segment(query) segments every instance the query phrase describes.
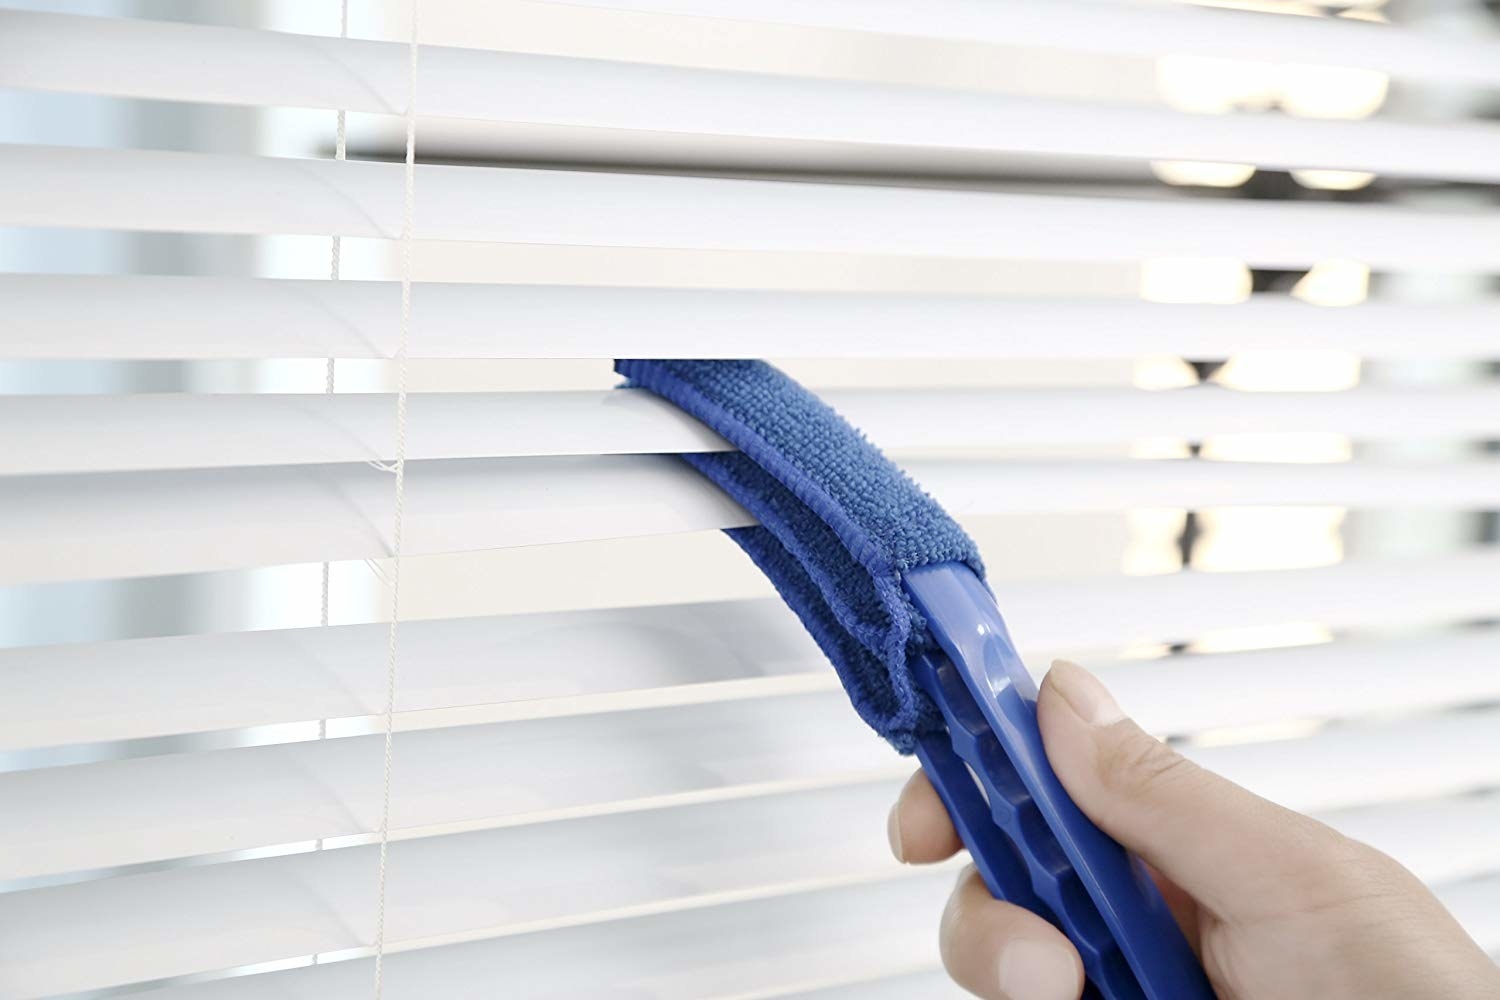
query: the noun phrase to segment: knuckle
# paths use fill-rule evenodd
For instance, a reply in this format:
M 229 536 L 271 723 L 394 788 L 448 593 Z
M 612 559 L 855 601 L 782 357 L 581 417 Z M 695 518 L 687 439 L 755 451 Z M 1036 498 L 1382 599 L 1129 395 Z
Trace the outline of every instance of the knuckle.
M 1106 749 L 1101 756 L 1100 776 L 1105 785 L 1114 793 L 1132 798 L 1153 796 L 1168 786 L 1192 779 L 1198 772 L 1198 767 L 1169 747 L 1139 730 L 1134 730 Z
M 1373 907 L 1389 911 L 1400 907 L 1405 901 L 1419 899 L 1423 890 L 1417 878 L 1389 856 L 1374 848 L 1346 837 L 1320 824 L 1313 824 L 1315 835 L 1288 885 L 1293 887 L 1298 909 L 1303 912 L 1322 912 Z
M 1398 897 L 1407 894 L 1416 883 L 1415 876 L 1387 855 L 1363 843 L 1341 837 L 1338 868 L 1355 895 L 1374 899 Z

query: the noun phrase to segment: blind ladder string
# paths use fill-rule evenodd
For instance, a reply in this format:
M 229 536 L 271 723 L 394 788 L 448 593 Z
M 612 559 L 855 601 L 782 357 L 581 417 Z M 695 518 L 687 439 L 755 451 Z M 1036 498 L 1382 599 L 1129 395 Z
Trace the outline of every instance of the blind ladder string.
M 416 116 L 415 111 L 418 59 L 418 16 L 420 0 L 411 0 L 408 54 L 408 98 L 405 110 L 405 141 L 403 215 L 400 237 L 400 273 L 401 307 L 399 335 L 396 353 L 397 373 L 394 510 L 393 515 L 390 621 L 388 629 L 386 695 L 384 718 L 383 772 L 374 953 L 374 1000 L 383 997 L 383 986 L 393 745 L 393 728 L 397 672 L 397 645 L 399 624 L 407 425 L 408 353 L 411 325 L 412 253 L 414 209 Z

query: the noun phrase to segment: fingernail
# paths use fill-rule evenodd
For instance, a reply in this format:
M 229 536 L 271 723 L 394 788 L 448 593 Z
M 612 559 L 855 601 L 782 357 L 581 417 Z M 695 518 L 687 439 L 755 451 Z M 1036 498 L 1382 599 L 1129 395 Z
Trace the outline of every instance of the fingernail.
M 1125 718 L 1125 714 L 1100 681 L 1081 666 L 1066 660 L 1054 660 L 1049 674 L 1054 688 L 1077 714 L 1088 723 L 1095 726 L 1108 726 Z
M 1021 938 L 1012 940 L 1002 950 L 998 965 L 999 987 L 1003 994 L 1013 1000 L 1075 1000 L 1079 989 L 1079 968 L 1070 952 L 1059 944 Z
M 893 805 L 888 815 L 887 831 L 890 848 L 897 861 L 904 863 L 905 859 L 902 846 L 899 813 L 900 803 L 898 799 L 897 805 Z

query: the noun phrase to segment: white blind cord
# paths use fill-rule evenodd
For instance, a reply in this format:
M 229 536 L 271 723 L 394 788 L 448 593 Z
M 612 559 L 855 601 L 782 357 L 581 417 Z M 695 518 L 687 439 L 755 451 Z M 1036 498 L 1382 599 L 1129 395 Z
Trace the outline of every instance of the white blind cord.
M 408 58 L 408 99 L 405 110 L 405 147 L 403 215 L 400 243 L 401 318 L 396 356 L 397 366 L 396 434 L 394 472 L 395 480 L 390 617 L 387 652 L 387 683 L 384 722 L 384 752 L 375 943 L 374 998 L 382 1000 L 392 767 L 393 721 L 395 703 L 404 502 L 407 417 L 408 355 L 411 322 L 412 246 L 414 203 L 416 110 L 415 105 L 418 59 L 418 0 L 411 0 Z

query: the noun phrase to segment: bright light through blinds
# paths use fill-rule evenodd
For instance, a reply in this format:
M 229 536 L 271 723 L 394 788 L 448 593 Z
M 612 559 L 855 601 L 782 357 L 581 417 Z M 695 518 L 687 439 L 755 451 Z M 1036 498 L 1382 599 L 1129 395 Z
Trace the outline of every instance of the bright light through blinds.
M 1001 605 L 1034 669 L 1065 653 L 1093 664 L 1145 725 L 1231 778 L 1390 852 L 1430 884 L 1479 943 L 1500 956 L 1500 590 L 1496 296 L 1500 130 L 1481 115 L 1500 83 L 1500 33 L 1481 4 L 1467 9 L 1467 30 L 1294 5 L 1065 0 L 602 0 L 587 3 L 422 1 L 422 35 L 398 0 L 311 4 L 272 4 L 261 22 L 185 5 L 177 21 L 147 19 L 122 0 L 1 10 L 0 117 L 0 802 L 0 999 L 146 993 L 176 1000 L 470 996 L 624 998 L 958 996 L 941 975 L 933 930 L 952 875 L 899 868 L 884 847 L 884 812 L 909 768 L 858 723 L 816 646 L 717 532 L 751 519 L 675 457 L 729 445 L 661 401 L 610 388 L 612 357 L 770 357 L 818 389 L 960 516 L 985 550 Z

